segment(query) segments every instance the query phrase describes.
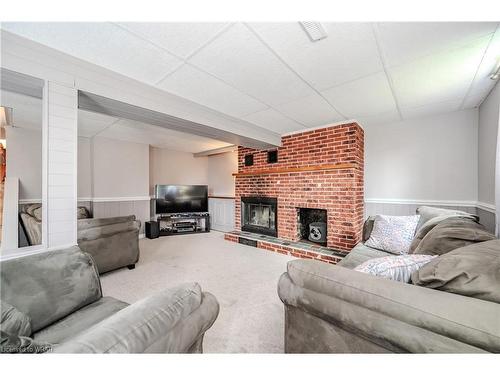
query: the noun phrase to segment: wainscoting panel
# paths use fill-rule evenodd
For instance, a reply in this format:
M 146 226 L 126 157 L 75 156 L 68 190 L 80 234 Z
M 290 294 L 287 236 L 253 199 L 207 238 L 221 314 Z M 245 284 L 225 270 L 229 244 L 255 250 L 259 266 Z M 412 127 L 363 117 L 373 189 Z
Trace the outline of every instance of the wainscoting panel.
M 211 218 L 211 228 L 218 231 L 227 232 L 234 230 L 234 199 L 224 198 L 209 198 L 209 210 Z
M 480 220 L 480 224 L 481 222 L 490 232 L 495 233 L 495 214 L 492 212 L 488 210 L 478 207 L 477 209 L 477 213 L 475 213 L 479 216 Z
M 122 216 L 135 215 L 137 220 L 141 221 L 140 235 L 144 233 L 145 222 L 150 220 L 150 200 L 125 200 L 121 201 L 117 200 L 107 201 L 101 201 L 103 199 L 98 199 L 101 200 L 97 202 L 93 202 L 93 218 L 100 218 Z M 84 206 L 91 210 L 91 201 L 79 201 L 77 206 Z
M 473 204 L 461 205 L 456 202 L 455 204 L 446 202 L 439 204 L 436 202 L 408 203 L 404 202 L 399 203 L 391 202 L 384 202 L 380 200 L 372 200 L 374 201 L 367 200 L 365 203 L 365 217 L 372 216 L 377 214 L 403 216 L 416 214 L 416 209 L 422 205 L 440 208 L 464 211 L 479 216 L 481 224 L 482 224 L 490 231 L 494 233 L 495 229 L 495 214 L 488 210 L 477 207 Z

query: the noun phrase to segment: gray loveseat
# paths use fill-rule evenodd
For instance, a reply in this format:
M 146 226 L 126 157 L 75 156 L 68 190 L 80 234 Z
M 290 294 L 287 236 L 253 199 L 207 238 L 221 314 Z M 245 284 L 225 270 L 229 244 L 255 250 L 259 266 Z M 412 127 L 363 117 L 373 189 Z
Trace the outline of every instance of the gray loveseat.
M 139 259 L 139 233 L 141 222 L 137 220 L 134 215 L 127 216 L 104 218 L 91 218 L 78 220 L 78 245 L 82 250 L 91 254 L 95 261 L 100 274 L 126 266 L 130 269 L 134 268 Z
M 279 280 L 278 293 L 285 306 L 285 352 L 290 353 L 380 353 L 401 352 L 424 353 L 432 352 L 443 353 L 459 353 L 500 352 L 500 304 L 466 296 L 389 280 L 352 270 L 356 266 L 368 259 L 392 255 L 359 243 L 339 265 L 331 265 L 313 260 L 296 260 L 288 263 L 287 270 Z
M 4 261 L 0 263 L 1 271 L 1 294 L 2 304 L 6 303 L 29 317 L 31 334 L 27 341 L 33 340 L 38 346 L 51 348 L 50 352 L 63 353 L 201 353 L 204 334 L 214 322 L 218 314 L 219 306 L 214 296 L 203 292 L 197 283 L 184 284 L 152 295 L 131 305 L 110 297 L 103 297 L 99 277 L 92 257 L 75 246 L 71 248 L 38 254 Z
M 82 250 L 92 254 L 100 274 L 127 266 L 130 270 L 134 268 L 139 259 L 139 234 L 141 223 L 134 215 L 104 218 L 92 218 L 87 208 L 82 206 L 77 209 L 78 244 Z M 42 244 L 42 204 L 35 204 L 20 205 L 19 222 L 20 238 L 26 238 L 26 242 L 20 246 L 37 245 Z

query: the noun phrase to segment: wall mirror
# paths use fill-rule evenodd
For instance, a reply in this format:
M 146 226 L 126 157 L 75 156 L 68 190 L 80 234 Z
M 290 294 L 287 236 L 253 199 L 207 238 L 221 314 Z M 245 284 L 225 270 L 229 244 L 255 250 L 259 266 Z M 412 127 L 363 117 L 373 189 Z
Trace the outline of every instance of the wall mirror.
M 43 242 L 43 212 L 44 208 L 42 204 L 43 156 L 42 152 L 43 136 L 43 93 L 44 81 L 40 79 L 1 68 L 0 73 L 0 159 L 1 163 L 0 170 L 0 227 L 1 256 L 32 249 L 32 246 L 41 246 Z

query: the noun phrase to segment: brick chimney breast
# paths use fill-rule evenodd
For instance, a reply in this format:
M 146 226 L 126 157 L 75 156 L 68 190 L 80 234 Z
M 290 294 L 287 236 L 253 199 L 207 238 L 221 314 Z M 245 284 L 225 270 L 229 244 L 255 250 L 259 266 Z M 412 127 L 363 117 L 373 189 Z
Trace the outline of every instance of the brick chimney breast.
M 279 238 L 294 241 L 300 240 L 298 227 L 297 213 L 300 208 L 320 209 L 327 211 L 327 247 L 349 251 L 361 240 L 364 215 L 364 131 L 357 123 L 349 123 L 282 136 L 282 146 L 277 149 L 277 162 L 268 164 L 268 151 L 261 151 L 242 147 L 238 147 L 238 172 L 235 179 L 235 228 L 241 229 L 241 197 L 253 197 L 257 196 L 277 198 L 278 203 L 277 234 Z M 245 166 L 245 155 L 253 154 L 253 165 Z

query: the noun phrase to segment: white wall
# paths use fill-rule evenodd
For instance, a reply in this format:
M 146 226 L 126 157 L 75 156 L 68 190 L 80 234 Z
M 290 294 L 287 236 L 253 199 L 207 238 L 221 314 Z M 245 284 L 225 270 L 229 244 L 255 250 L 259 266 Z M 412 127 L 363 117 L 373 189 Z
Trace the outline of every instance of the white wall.
M 175 151 L 171 150 L 150 147 L 149 156 L 150 154 L 150 193 L 153 194 L 155 184 L 183 184 L 187 185 L 191 184 L 208 185 L 208 162 L 207 157 L 201 157 L 195 158 L 192 153 Z
M 487 98 L 483 102 L 479 108 L 479 134 L 478 138 L 479 146 L 478 163 L 479 167 L 478 172 L 478 200 L 483 203 L 490 204 L 495 204 L 495 163 L 496 157 L 497 137 L 499 122 L 500 90 L 500 86 L 498 82 Z
M 235 177 L 231 174 L 237 172 L 238 168 L 238 152 L 229 152 L 227 153 L 213 155 L 208 157 L 208 175 L 209 195 L 216 196 L 234 196 L 235 192 Z
M 144 144 L 120 141 L 101 137 L 94 137 L 93 156 L 94 162 L 93 164 L 94 198 L 113 197 L 144 197 L 149 195 L 148 180 L 149 182 L 149 146 Z
M 91 166 L 91 146 L 90 139 L 83 137 L 78 137 L 78 198 L 87 198 L 92 197 L 91 174 L 92 173 Z
M 477 201 L 478 193 L 478 114 L 476 109 L 450 113 L 442 115 L 376 126 L 365 127 L 365 199 L 437 200 L 454 201 Z
M 18 127 L 6 127 L 6 146 L 7 144 L 6 177 L 19 177 L 19 199 L 38 200 L 41 202 L 42 196 L 42 132 L 40 123 L 40 130 L 27 129 Z

